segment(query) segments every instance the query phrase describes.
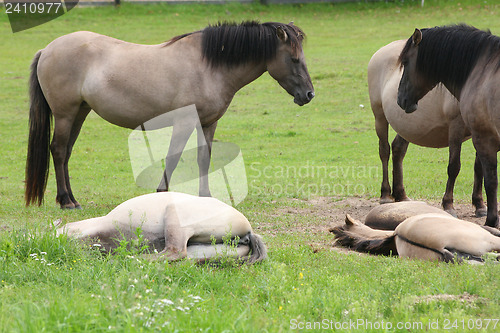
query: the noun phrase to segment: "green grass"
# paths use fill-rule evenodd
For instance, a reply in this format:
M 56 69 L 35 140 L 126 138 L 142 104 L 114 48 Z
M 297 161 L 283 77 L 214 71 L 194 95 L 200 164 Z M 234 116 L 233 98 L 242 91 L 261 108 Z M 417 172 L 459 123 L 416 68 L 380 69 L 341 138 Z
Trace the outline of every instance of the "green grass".
M 353 321 L 364 319 L 371 322 L 423 322 L 438 321 L 443 332 L 445 320 L 458 320 L 457 325 L 478 319 L 499 318 L 499 265 L 472 266 L 443 264 L 343 254 L 328 250 L 333 238 L 327 233 L 310 232 L 310 228 L 329 224 L 325 218 L 307 214 L 279 214 L 277 210 L 290 206 L 308 207 L 307 202 L 294 200 L 326 196 L 338 198 L 347 196 L 378 197 L 381 179 L 378 145 L 367 94 L 366 67 L 371 56 L 377 49 L 391 41 L 409 37 L 415 28 L 463 22 L 500 34 L 500 7 L 492 1 L 427 1 L 423 9 L 418 2 L 293 5 L 133 5 L 125 3 L 120 7 L 78 8 L 52 22 L 12 35 L 6 15 L 0 14 L 0 192 L 0 225 L 9 227 L 0 237 L 0 332 L 137 331 L 289 331 L 292 322 Z M 70 162 L 73 189 L 84 209 L 80 211 L 61 211 L 55 204 L 55 180 L 52 168 L 43 207 L 24 208 L 23 188 L 28 116 L 27 80 L 32 56 L 56 37 L 78 30 L 89 30 L 138 43 L 159 43 L 175 35 L 199 29 L 218 20 L 238 20 L 257 19 L 261 21 L 293 21 L 307 33 L 305 53 L 317 96 L 309 105 L 299 108 L 271 77 L 264 75 L 238 93 L 225 116 L 219 122 L 216 139 L 241 146 L 247 170 L 250 194 L 238 207 L 264 237 L 269 249 L 269 261 L 250 267 L 213 268 L 196 266 L 189 262 L 166 264 L 122 255 L 110 257 L 66 239 L 56 239 L 46 228 L 49 223 L 59 218 L 69 222 L 104 214 L 126 199 L 148 191 L 135 187 L 128 157 L 127 138 L 131 131 L 111 125 L 92 114 L 85 123 Z M 410 197 L 438 202 L 444 190 L 446 179 L 447 151 L 410 146 L 405 162 L 405 186 Z M 467 141 L 462 154 L 462 171 L 458 179 L 455 196 L 458 201 L 469 202 L 472 189 L 473 146 Z M 440 294 L 461 295 L 472 294 L 470 302 L 457 299 L 419 302 L 419 297 Z M 43 235 L 32 240 L 25 232 Z M 322 244 L 318 253 L 309 244 Z

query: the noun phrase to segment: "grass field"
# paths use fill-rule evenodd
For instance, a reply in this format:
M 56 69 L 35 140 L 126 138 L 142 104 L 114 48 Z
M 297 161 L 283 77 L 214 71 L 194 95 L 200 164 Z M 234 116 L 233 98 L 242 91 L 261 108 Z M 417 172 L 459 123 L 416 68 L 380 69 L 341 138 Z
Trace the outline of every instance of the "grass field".
M 415 28 L 463 22 L 500 34 L 500 5 L 493 1 L 457 1 L 433 0 L 420 7 L 420 1 L 380 3 L 288 5 L 134 5 L 125 3 L 120 7 L 77 8 L 54 21 L 13 35 L 3 8 L 0 17 L 0 224 L 3 231 L 0 236 L 0 332 L 144 331 L 277 332 L 308 328 L 307 323 L 320 322 L 322 328 L 364 332 L 399 331 L 467 331 L 471 328 L 494 332 L 500 329 L 491 319 L 500 319 L 499 265 L 488 264 L 483 266 L 453 265 L 354 255 L 330 250 L 333 239 L 328 233 L 310 232 L 332 222 L 312 214 L 281 214 L 288 208 L 310 208 L 309 198 L 330 197 L 332 201 L 347 197 L 377 198 L 380 194 L 381 170 L 373 118 L 369 105 L 366 78 L 366 66 L 372 54 L 380 47 L 396 39 L 408 38 Z M 308 35 L 304 49 L 317 97 L 305 107 L 298 107 L 267 73 L 240 91 L 219 124 L 215 139 L 240 146 L 245 161 L 249 190 L 248 196 L 238 207 L 264 237 L 269 249 L 269 260 L 251 267 L 200 268 L 189 261 L 171 264 L 145 261 L 133 248 L 110 257 L 44 231 L 48 223 L 59 218 L 69 222 L 104 214 L 126 199 L 149 192 L 135 185 L 128 155 L 127 138 L 131 131 L 114 126 L 91 114 L 85 123 L 70 162 L 73 190 L 84 209 L 75 211 L 61 211 L 55 203 L 55 178 L 52 168 L 44 206 L 25 208 L 23 203 L 24 169 L 27 141 L 28 109 L 27 80 L 32 56 L 56 37 L 78 30 L 89 30 L 137 43 L 157 44 L 179 34 L 199 29 L 221 20 L 295 21 Z M 447 151 L 410 146 L 405 163 L 405 183 L 409 197 L 435 202 L 440 201 L 446 182 Z M 472 189 L 472 166 L 475 152 L 468 141 L 462 153 L 462 171 L 457 182 L 455 197 L 458 202 L 469 202 Z M 34 240 L 25 231 L 42 233 Z M 319 253 L 309 244 L 321 244 Z

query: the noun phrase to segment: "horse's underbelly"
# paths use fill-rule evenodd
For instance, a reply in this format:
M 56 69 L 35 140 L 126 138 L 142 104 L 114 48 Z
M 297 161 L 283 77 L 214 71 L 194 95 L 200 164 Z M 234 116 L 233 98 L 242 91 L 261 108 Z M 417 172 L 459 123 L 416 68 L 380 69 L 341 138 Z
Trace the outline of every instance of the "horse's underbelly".
M 398 123 L 393 125 L 389 120 L 389 122 L 395 131 L 406 140 L 414 144 L 425 147 L 436 148 L 441 148 L 449 146 L 448 133 L 449 129 L 447 126 L 428 128 L 421 126 L 412 125 L 410 121 L 404 124 Z

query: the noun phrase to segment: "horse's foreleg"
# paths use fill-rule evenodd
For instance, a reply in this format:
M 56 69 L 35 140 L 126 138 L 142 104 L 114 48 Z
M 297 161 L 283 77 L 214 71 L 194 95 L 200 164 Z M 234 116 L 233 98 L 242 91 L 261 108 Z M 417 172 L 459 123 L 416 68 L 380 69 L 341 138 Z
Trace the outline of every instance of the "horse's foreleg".
M 464 135 L 464 125 L 461 117 L 457 117 L 455 121 L 450 125 L 449 140 L 448 138 L 449 146 L 449 161 L 447 170 L 448 178 L 445 193 L 442 199 L 442 206 L 444 210 L 456 218 L 457 214 L 453 205 L 454 198 L 453 195 L 455 182 L 461 168 L 461 148 Z
M 156 192 L 163 192 L 169 190 L 169 185 L 173 172 L 177 166 L 189 138 L 194 130 L 194 126 L 186 123 L 178 122 L 173 124 L 172 134 L 167 155 L 165 161 L 165 167 L 162 178 Z
M 479 158 L 477 152 L 474 165 L 474 183 L 472 197 L 472 203 L 476 209 L 475 213 L 476 217 L 482 217 L 487 215 L 487 209 L 484 203 L 483 198 L 482 192 L 483 178 L 483 172 L 481 162 Z
M 380 202 L 381 204 L 393 202 L 394 200 L 391 196 L 391 189 L 389 181 L 388 172 L 388 165 L 390 154 L 390 146 L 388 140 L 388 123 L 385 116 L 376 117 L 375 124 L 376 132 L 379 139 L 379 156 L 382 163 L 383 177 L 381 187 L 381 193 Z
M 487 198 L 487 216 L 485 226 L 498 227 L 497 189 L 498 188 L 497 163 L 497 149 L 498 145 L 494 142 L 490 142 L 487 138 L 478 139 L 473 137 L 473 142 L 477 152 L 481 163 L 484 177 L 484 185 Z
M 211 125 L 207 127 L 202 127 L 203 134 L 202 136 L 198 129 L 198 157 L 199 173 L 199 195 L 207 197 L 211 196 L 209 187 L 208 176 L 210 164 L 211 156 L 212 144 L 214 136 L 215 131 L 217 126 L 217 121 Z
M 408 146 L 410 142 L 407 141 L 398 134 L 397 134 L 395 138 L 392 143 L 393 161 L 393 191 L 392 195 L 397 202 L 409 200 L 407 196 L 404 188 L 403 179 L 403 160 L 407 151 Z

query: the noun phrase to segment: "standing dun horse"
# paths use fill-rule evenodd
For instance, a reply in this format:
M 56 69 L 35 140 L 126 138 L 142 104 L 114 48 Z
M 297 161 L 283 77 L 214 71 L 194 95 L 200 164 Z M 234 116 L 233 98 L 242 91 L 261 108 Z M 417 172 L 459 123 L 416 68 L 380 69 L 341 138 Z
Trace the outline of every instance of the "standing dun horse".
M 402 74 L 398 61 L 399 56 L 407 40 L 401 40 L 390 43 L 378 50 L 372 57 L 368 65 L 368 84 L 371 107 L 375 118 L 376 133 L 379 139 L 379 155 L 382 162 L 383 174 L 380 203 L 396 202 L 408 200 L 403 183 L 403 162 L 409 142 L 425 147 L 438 148 L 449 147 L 448 179 L 445 193 L 442 200 L 442 208 L 451 214 L 456 215 L 453 205 L 453 192 L 455 181 L 460 170 L 460 156 L 462 143 L 470 138 L 470 134 L 466 128 L 461 116 L 457 100 L 443 86 L 439 86 L 430 91 L 421 101 L 417 112 L 410 114 L 403 113 L 397 103 L 397 95 L 398 87 Z M 482 196 L 482 171 L 478 159 L 476 159 L 474 184 L 472 202 L 476 209 L 476 216 L 485 216 L 486 210 Z M 388 128 L 389 124 L 397 133 L 392 143 L 393 163 L 393 179 L 392 194 L 388 174 L 388 165 L 391 148 L 388 141 Z
M 209 149 L 198 149 L 198 162 L 200 170 L 200 195 L 209 197 L 208 176 L 212 141 L 218 120 L 223 116 L 236 92 L 267 71 L 294 98 L 294 102 L 301 106 L 309 102 L 314 96 L 314 90 L 307 68 L 302 48 L 304 32 L 293 24 L 244 22 L 239 24 L 222 23 L 194 32 L 175 37 L 165 43 L 157 45 L 140 45 L 89 32 L 78 32 L 63 36 L 55 40 L 35 55 L 31 68 L 30 87 L 31 106 L 25 194 L 26 205 L 42 203 L 48 176 L 50 151 L 53 157 L 57 186 L 56 200 L 62 208 L 76 208 L 80 206 L 71 190 L 68 163 L 75 142 L 85 119 L 91 110 L 112 124 L 132 129 L 159 115 L 192 104 L 196 106 L 203 133 L 198 132 L 198 142 L 205 140 Z M 162 181 L 158 190 L 168 190 L 168 180 L 180 157 L 178 153 L 174 158 L 166 159 L 167 163 Z M 175 124 L 169 150 L 175 145 L 176 150 L 182 150 L 189 137 L 176 136 Z M 51 115 L 55 118 L 53 138 L 49 146 L 51 131 Z
M 81 221 L 69 223 L 58 229 L 57 234 L 66 234 L 71 237 L 92 242 L 98 241 L 107 251 L 117 248 L 120 238 L 130 239 L 137 237 L 136 230 L 140 228 L 151 249 L 159 252 L 159 256 L 171 261 L 182 259 L 186 257 L 201 260 L 209 259 L 219 256 L 227 256 L 239 258 L 243 262 L 250 264 L 264 260 L 267 255 L 267 249 L 260 236 L 254 233 L 246 217 L 234 208 L 214 198 L 206 197 L 197 197 L 186 194 L 173 192 L 159 192 L 136 197 L 122 203 L 106 215 Z M 234 246 L 228 244 L 230 239 Z
M 497 189 L 498 185 L 497 168 L 497 153 L 500 149 L 500 38 L 491 34 L 466 25 L 454 25 L 420 30 L 416 29 L 413 35 L 408 40 L 400 56 L 400 62 L 404 69 L 399 87 L 398 104 L 408 113 L 414 112 L 417 108 L 417 102 L 439 83 L 444 84 L 448 89 L 459 101 L 460 111 L 465 124 L 472 136 L 472 140 L 483 169 L 485 191 L 487 198 L 487 212 L 486 225 L 492 227 L 498 227 Z

